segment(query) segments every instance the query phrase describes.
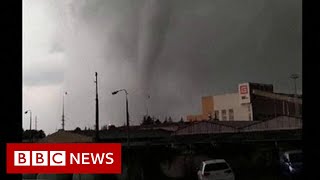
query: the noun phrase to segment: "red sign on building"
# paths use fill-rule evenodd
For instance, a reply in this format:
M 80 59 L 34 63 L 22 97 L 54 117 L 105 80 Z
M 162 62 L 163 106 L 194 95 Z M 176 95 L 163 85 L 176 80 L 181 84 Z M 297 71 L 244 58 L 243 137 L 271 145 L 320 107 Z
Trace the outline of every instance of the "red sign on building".
M 248 94 L 248 86 L 246 85 L 241 85 L 240 88 L 240 94 Z

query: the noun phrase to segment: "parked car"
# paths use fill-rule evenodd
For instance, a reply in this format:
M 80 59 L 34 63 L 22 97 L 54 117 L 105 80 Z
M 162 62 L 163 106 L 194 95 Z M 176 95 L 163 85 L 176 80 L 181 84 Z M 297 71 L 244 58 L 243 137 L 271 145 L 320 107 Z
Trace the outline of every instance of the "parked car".
M 215 179 L 224 180 L 234 180 L 235 178 L 233 171 L 227 162 L 223 159 L 212 159 L 214 160 L 210 160 L 202 161 L 202 162 L 199 169 L 197 173 L 198 177 L 198 180 L 217 180 Z
M 301 150 L 293 150 L 291 151 L 287 151 L 283 153 L 282 154 L 280 157 L 280 170 L 282 175 L 289 177 L 293 177 L 300 176 L 301 174 L 302 169 L 303 165 L 303 154 Z

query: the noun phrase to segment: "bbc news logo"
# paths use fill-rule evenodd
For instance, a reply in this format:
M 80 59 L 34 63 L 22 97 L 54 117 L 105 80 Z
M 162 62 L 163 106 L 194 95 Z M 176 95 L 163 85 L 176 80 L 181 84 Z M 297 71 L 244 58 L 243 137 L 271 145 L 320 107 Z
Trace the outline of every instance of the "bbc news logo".
M 65 166 L 66 164 L 66 151 L 14 151 L 14 166 Z M 89 163 L 96 164 L 113 164 L 114 160 L 112 156 L 113 156 L 113 153 L 78 153 L 75 155 L 74 153 L 70 153 L 70 164 L 91 164 Z M 31 159 L 31 155 L 32 153 L 32 157 Z M 91 162 L 90 160 L 91 157 Z
M 64 151 L 14 151 L 14 166 L 65 166 L 66 164 L 66 152 Z
M 77 173 L 120 174 L 121 172 L 121 144 L 117 144 L 81 143 L 72 144 L 70 143 L 56 144 L 42 143 L 44 144 L 30 143 L 9 143 L 7 146 L 7 173 L 73 173 Z

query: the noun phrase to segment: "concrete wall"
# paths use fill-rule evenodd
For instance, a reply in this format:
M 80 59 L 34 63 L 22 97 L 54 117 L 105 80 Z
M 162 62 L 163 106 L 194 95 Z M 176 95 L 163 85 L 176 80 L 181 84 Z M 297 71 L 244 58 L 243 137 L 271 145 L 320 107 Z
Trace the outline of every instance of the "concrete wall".
M 221 120 L 223 120 L 222 115 L 222 110 L 226 110 L 226 120 L 230 120 L 229 108 L 233 110 L 234 117 L 233 120 L 242 120 L 240 121 L 247 120 L 252 120 L 250 113 L 251 109 L 251 104 L 245 104 L 241 105 L 239 100 L 239 96 L 238 93 L 233 93 L 231 94 L 218 95 L 213 97 L 214 101 L 214 107 L 215 107 L 214 111 L 219 111 L 219 115 L 218 119 Z
M 196 121 L 209 120 L 209 114 L 211 114 L 211 119 L 217 118 L 220 120 L 224 120 L 222 117 L 222 110 L 226 110 L 226 121 L 233 120 L 240 120 L 238 121 L 248 120 L 248 121 L 253 119 L 251 113 L 252 109 L 251 104 L 242 104 L 241 106 L 238 93 L 230 93 L 232 94 L 227 94 L 214 96 L 210 96 L 202 97 L 202 114 L 198 115 L 188 115 L 187 117 L 187 121 Z M 229 116 L 232 114 L 228 111 L 232 110 L 233 112 L 233 119 Z M 219 113 L 215 114 L 217 110 L 218 112 Z
M 209 114 L 213 115 L 214 107 L 214 103 L 213 96 L 204 96 L 206 97 L 202 97 L 202 115 L 204 115 L 205 117 L 205 115 L 209 116 Z
M 187 117 L 187 121 L 191 122 L 198 121 L 207 120 L 207 117 L 209 116 L 205 115 L 188 115 Z

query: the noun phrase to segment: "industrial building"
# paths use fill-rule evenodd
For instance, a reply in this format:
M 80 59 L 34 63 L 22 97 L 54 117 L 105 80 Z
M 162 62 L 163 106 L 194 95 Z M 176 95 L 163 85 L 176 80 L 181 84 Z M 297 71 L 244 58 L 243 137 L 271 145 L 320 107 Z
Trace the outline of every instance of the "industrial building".
M 242 83 L 238 85 L 238 93 L 233 93 L 220 95 L 208 96 L 202 97 L 202 113 L 198 115 L 188 115 L 186 119 L 190 122 L 208 120 L 231 121 L 257 121 L 270 119 L 282 116 L 302 117 L 302 101 L 301 96 L 290 94 L 275 93 L 273 89 L 273 85 L 268 84 L 252 83 Z

